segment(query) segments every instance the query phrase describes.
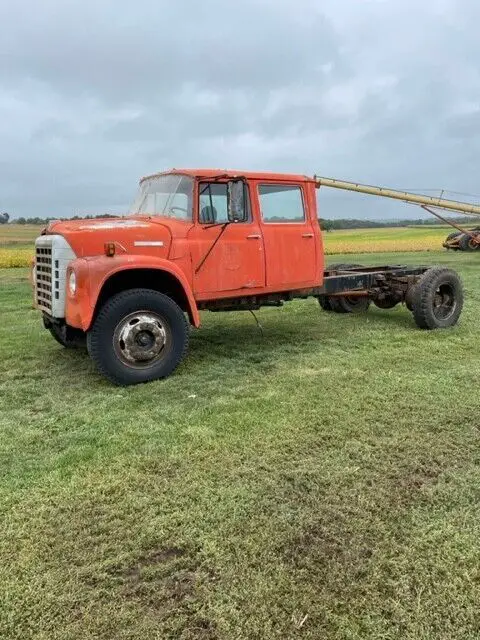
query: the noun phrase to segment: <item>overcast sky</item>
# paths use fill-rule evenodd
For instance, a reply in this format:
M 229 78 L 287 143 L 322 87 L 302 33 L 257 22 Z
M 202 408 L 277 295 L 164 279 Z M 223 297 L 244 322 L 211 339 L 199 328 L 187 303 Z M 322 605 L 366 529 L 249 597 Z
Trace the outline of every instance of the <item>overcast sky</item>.
M 480 1 L 474 0 L 243 0 L 239 2 L 209 0 L 0 0 L 0 209 L 14 216 L 67 216 L 83 212 L 125 211 L 133 199 L 139 176 L 172 167 L 196 166 L 312 173 L 408 189 L 442 189 L 473 194 L 480 193 L 478 158 L 480 150 Z M 321 217 L 418 217 L 418 209 L 403 204 L 324 189 L 320 195 Z

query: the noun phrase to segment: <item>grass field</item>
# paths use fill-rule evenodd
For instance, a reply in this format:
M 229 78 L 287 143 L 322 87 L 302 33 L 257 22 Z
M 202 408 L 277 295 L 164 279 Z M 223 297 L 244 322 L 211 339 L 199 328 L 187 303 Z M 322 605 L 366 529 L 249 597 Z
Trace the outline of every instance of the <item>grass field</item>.
M 0 268 L 11 268 L 27 266 L 33 256 L 34 239 L 40 234 L 41 226 L 35 225 L 25 225 L 9 224 L 7 225 L 0 225 Z
M 203 314 L 204 326 L 192 333 L 190 355 L 175 375 L 168 380 L 126 389 L 112 387 L 97 375 L 84 352 L 65 351 L 44 331 L 31 301 L 26 269 L 0 269 L 0 637 L 5 640 L 182 639 L 224 640 L 317 639 L 477 640 L 480 636 L 478 605 L 480 598 L 480 443 L 478 405 L 478 316 L 480 312 L 480 255 L 423 253 L 348 257 L 355 262 L 449 263 L 459 269 L 466 286 L 466 306 L 458 328 L 435 332 L 418 331 L 405 307 L 385 312 L 372 308 L 366 316 L 341 316 L 322 313 L 314 300 L 294 302 L 280 310 L 264 309 L 257 314 L 265 332 L 263 338 L 250 314 Z
M 371 253 L 384 251 L 393 252 L 418 251 L 438 251 L 450 228 L 437 226 L 429 228 L 421 227 L 342 230 L 324 233 L 325 252 L 330 255 L 342 253 Z M 19 267 L 28 265 L 33 254 L 33 241 L 39 234 L 41 227 L 34 225 L 12 225 L 0 225 L 0 267 Z

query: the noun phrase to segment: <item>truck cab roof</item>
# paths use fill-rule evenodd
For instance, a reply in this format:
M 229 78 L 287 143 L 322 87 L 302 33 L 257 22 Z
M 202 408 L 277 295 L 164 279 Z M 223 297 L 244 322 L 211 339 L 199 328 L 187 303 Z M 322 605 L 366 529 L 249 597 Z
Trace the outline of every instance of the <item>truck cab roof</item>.
M 196 178 L 203 178 L 207 179 L 221 176 L 227 179 L 233 179 L 241 177 L 254 180 L 262 180 L 290 182 L 315 182 L 313 177 L 301 174 L 278 173 L 272 172 L 257 172 L 227 169 L 207 169 L 203 168 L 193 169 L 184 169 L 172 168 L 172 169 L 145 176 L 141 178 L 140 183 L 145 180 L 168 174 L 174 174 L 187 175 Z

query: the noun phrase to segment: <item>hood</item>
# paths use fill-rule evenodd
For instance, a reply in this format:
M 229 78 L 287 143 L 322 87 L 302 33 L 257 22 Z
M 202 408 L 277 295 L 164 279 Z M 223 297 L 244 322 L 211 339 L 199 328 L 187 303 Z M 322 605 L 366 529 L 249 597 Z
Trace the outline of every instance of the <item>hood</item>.
M 120 218 L 103 218 L 54 222 L 49 224 L 46 230 L 46 234 L 58 234 L 63 236 L 68 242 L 78 258 L 103 254 L 105 243 L 115 242 L 118 250 L 131 254 L 144 254 L 168 257 L 173 237 L 185 237 L 192 224 L 168 218 L 152 218 L 136 216 Z

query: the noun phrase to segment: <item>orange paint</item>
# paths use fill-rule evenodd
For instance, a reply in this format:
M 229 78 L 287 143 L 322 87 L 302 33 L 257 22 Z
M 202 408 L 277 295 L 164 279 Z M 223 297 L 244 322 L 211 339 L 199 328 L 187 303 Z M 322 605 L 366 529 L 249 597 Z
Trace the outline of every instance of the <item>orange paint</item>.
M 47 234 L 62 234 L 78 257 L 69 264 L 69 272 L 74 269 L 78 285 L 73 296 L 67 289 L 65 317 L 67 324 L 85 331 L 90 327 L 102 289 L 113 275 L 126 270 L 154 269 L 174 277 L 184 291 L 192 324 L 199 327 L 200 319 L 196 303 L 225 298 L 304 289 L 321 285 L 323 281 L 324 261 L 322 239 L 317 217 L 315 182 L 310 176 L 202 169 L 196 170 L 173 170 L 160 175 L 184 175 L 194 178 L 192 210 L 193 220 L 181 220 L 163 216 L 132 215 L 119 219 L 102 219 L 58 222 L 49 224 Z M 250 200 L 250 221 L 230 223 L 226 226 L 204 223 L 199 220 L 199 184 L 207 183 L 216 177 L 215 184 L 221 184 L 240 177 L 247 183 Z M 259 195 L 260 188 L 268 192 L 268 185 L 289 185 L 297 188 L 299 199 L 303 204 L 304 219 L 286 222 L 263 220 Z M 105 256 L 106 243 L 115 243 L 115 256 Z

